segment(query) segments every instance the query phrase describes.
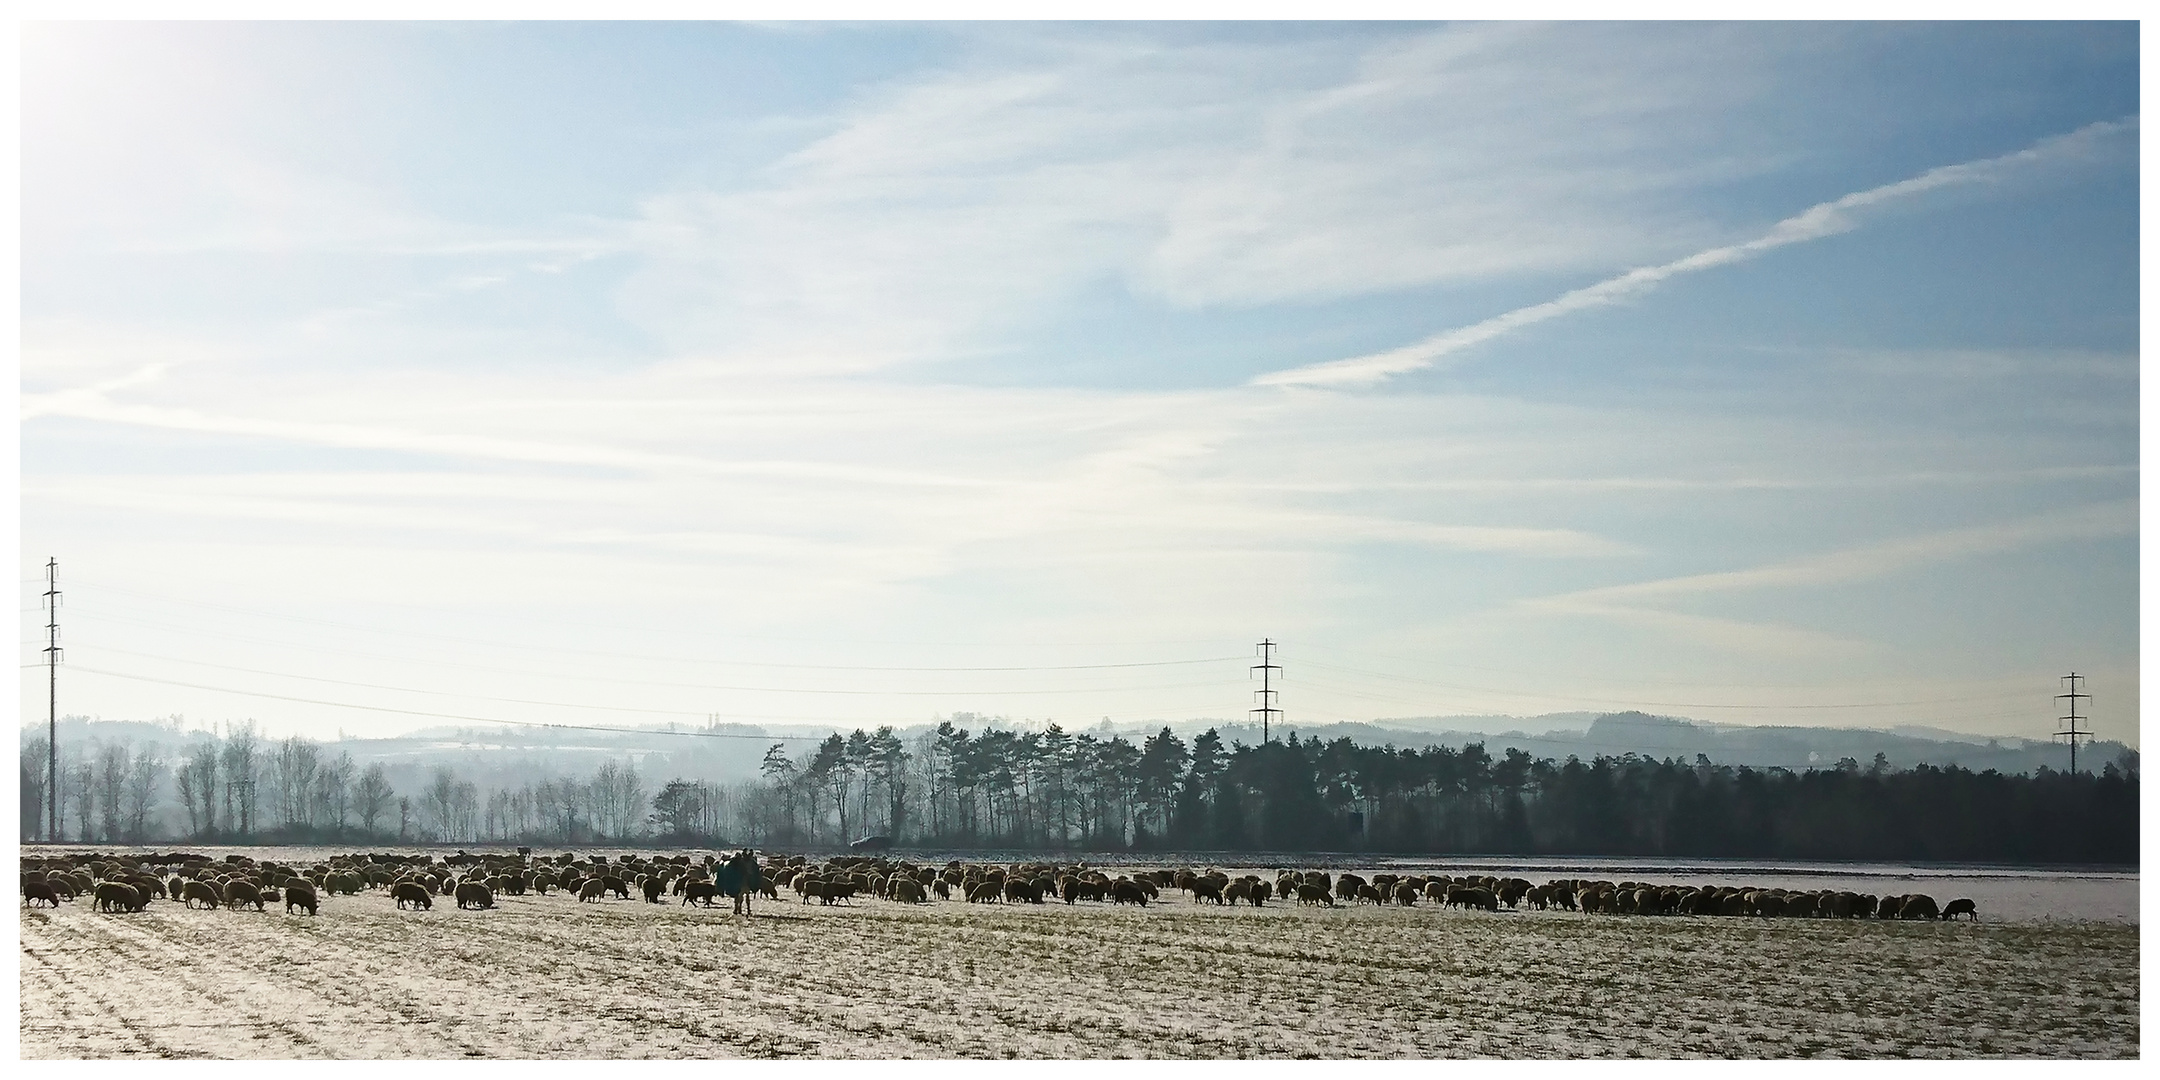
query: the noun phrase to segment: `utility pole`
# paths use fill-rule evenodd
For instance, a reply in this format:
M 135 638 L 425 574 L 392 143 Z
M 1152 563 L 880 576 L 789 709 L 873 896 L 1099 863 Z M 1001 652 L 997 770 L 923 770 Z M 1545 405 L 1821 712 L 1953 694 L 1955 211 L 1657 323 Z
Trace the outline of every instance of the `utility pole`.
M 2070 750 L 2070 771 L 2073 775 L 2077 772 L 2076 753 L 2079 738 L 2091 739 L 2095 736 L 2090 730 L 2079 730 L 2078 721 L 2089 717 L 2080 717 L 2078 710 L 2078 701 L 2090 699 L 2091 695 L 2079 692 L 2079 686 L 2085 677 L 2073 672 L 2061 678 L 2069 684 L 2069 693 L 2055 695 L 2056 700 L 2066 699 L 2070 702 L 2068 715 L 2058 717 L 2059 721 L 2066 722 L 2066 728 L 2055 733 L 2055 737 L 2066 739 Z
M 1263 743 L 1269 741 L 1272 719 L 1280 715 L 1281 710 L 1274 705 L 1279 692 L 1272 690 L 1272 676 L 1283 669 L 1272 662 L 1272 653 L 1278 646 L 1270 639 L 1265 639 L 1255 647 L 1264 662 L 1260 665 L 1254 665 L 1248 670 L 1262 672 L 1263 688 L 1255 692 L 1262 706 L 1248 711 L 1259 714 L 1263 727 Z
M 49 702 L 47 841 L 58 843 L 57 826 L 57 665 L 61 658 L 57 612 L 61 594 L 57 587 L 57 557 L 49 557 L 47 568 L 48 587 L 43 596 L 49 614 L 47 628 L 48 642 L 44 650 L 48 660 Z

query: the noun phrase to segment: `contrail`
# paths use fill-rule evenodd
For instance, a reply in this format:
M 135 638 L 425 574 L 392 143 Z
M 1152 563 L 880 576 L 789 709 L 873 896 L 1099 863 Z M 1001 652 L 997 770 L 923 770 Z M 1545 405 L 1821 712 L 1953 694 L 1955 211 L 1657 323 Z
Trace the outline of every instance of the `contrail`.
M 2098 122 L 2006 155 L 1936 168 L 1910 178 L 1818 204 L 1779 222 L 1761 236 L 1745 242 L 1708 249 L 1669 263 L 1636 269 L 1544 302 L 1517 309 L 1392 350 L 1263 374 L 1249 381 L 1253 386 L 1360 386 L 1429 367 L 1442 357 L 1524 327 L 1587 308 L 1610 304 L 1647 291 L 1673 277 L 1738 262 L 1778 248 L 1857 229 L 1857 212 L 1946 187 L 1995 182 L 2019 168 L 2091 152 L 2095 143 L 2138 127 L 2135 115 L 2115 121 Z

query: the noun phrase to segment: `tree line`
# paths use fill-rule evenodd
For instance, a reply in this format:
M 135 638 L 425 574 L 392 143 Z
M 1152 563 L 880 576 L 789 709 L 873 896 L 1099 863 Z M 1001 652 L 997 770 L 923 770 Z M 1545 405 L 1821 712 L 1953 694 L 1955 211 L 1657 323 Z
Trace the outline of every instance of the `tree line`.
M 240 842 L 353 841 L 750 844 L 778 848 L 836 847 L 873 835 L 907 846 L 959 849 L 1299 851 L 2136 864 L 2138 848 L 2138 776 L 2134 758 L 2075 775 L 2045 769 L 2017 775 L 1928 766 L 1893 771 L 1882 758 L 1794 772 L 1625 755 L 1554 761 L 1510 748 L 1496 758 L 1482 746 L 1402 748 L 1298 737 L 1228 746 L 1213 729 L 1186 741 L 1167 728 L 1134 742 L 1118 734 L 946 723 L 905 736 L 888 728 L 833 735 L 800 754 L 773 743 L 755 779 L 726 783 L 678 777 L 653 786 L 632 761 L 607 760 L 586 776 L 564 774 L 482 786 L 441 764 L 398 787 L 380 762 L 365 767 L 302 736 L 268 741 L 249 723 L 192 743 L 169 758 L 156 743 L 109 742 L 70 748 L 61 776 L 60 835 L 78 841 L 141 843 L 162 839 Z M 45 747 L 41 734 L 23 745 L 22 817 L 25 839 L 45 836 Z

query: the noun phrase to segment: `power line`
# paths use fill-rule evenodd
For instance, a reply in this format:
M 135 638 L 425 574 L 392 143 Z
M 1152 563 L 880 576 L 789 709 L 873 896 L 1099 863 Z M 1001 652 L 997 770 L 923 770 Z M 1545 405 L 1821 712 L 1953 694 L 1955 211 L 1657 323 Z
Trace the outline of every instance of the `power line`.
M 2061 678 L 2069 684 L 2070 693 L 2055 695 L 2056 700 L 2069 699 L 2069 715 L 2057 718 L 2068 725 L 2055 733 L 2053 737 L 2068 740 L 2070 755 L 2070 772 L 2074 775 L 2077 771 L 2076 757 L 2079 738 L 2091 739 L 2094 734 L 2088 730 L 2082 732 L 2078 726 L 2079 719 L 2078 704 L 2080 700 L 2089 700 L 2091 695 L 2079 692 L 2079 687 L 2085 677 L 2073 672 Z
M 57 585 L 57 557 L 49 557 L 46 574 L 47 588 L 43 595 L 49 612 L 45 651 L 49 678 L 49 698 L 47 839 L 49 843 L 58 843 L 57 791 L 57 667 L 62 655 L 56 611 L 62 595 Z
M 1056 648 L 1141 645 L 1194 644 L 1208 639 L 1121 640 L 1114 642 L 936 642 L 910 638 L 906 640 L 857 640 L 859 644 L 890 645 L 924 645 L 962 647 L 1003 647 Z M 78 582 L 92 588 L 178 603 L 259 616 L 384 633 L 399 633 L 365 626 L 212 603 L 94 582 Z M 793 638 L 770 635 L 723 634 L 696 630 L 668 630 L 670 634 L 716 638 L 724 640 L 789 641 L 824 644 L 832 642 L 831 637 Z M 520 622 L 542 622 L 588 629 L 592 628 L 638 631 L 652 628 L 613 625 L 525 616 L 489 616 L 481 611 L 481 617 L 514 618 Z M 376 600 L 378 604 L 425 612 L 435 612 L 442 609 Z
M 1279 691 L 1272 690 L 1272 676 L 1283 669 L 1273 662 L 1273 654 L 1276 644 L 1270 639 L 1264 639 L 1255 647 L 1264 662 L 1260 665 L 1254 665 L 1248 670 L 1261 672 L 1264 687 L 1255 693 L 1261 703 L 1261 708 L 1249 710 L 1249 714 L 1256 713 L 1260 716 L 1264 743 L 1269 741 L 1270 719 L 1281 715 L 1281 709 L 1274 707 Z
M 1076 670 L 1105 670 L 1224 663 L 1242 659 L 1238 656 L 1094 664 L 998 666 L 898 666 L 836 665 L 754 661 L 721 658 L 656 656 L 648 653 L 615 653 L 607 651 L 493 641 L 477 641 L 470 638 L 380 627 L 257 611 L 197 601 L 172 600 L 172 602 L 256 616 L 377 634 L 451 642 L 469 646 L 624 659 L 653 660 L 674 663 L 830 671 L 921 672 L 1022 672 Z M 92 615 L 96 618 L 120 619 L 109 615 Z M 147 625 L 162 625 L 142 620 Z
M 668 734 L 701 737 L 754 739 L 768 741 L 817 741 L 819 736 L 786 736 L 686 730 L 635 729 L 511 720 L 357 704 L 267 693 L 121 673 L 79 666 L 78 671 L 110 677 L 246 696 L 333 707 L 434 718 L 534 727 L 611 732 L 625 734 Z
M 1635 700 L 1615 698 L 1591 698 L 1552 693 L 1515 691 L 1456 685 L 1308 660 L 1306 664 L 1324 669 L 1467 693 L 1486 693 L 1529 700 L 1553 700 L 1610 705 L 1625 705 L 1667 708 L 1774 710 L 1847 709 L 1966 703 L 1978 701 L 2007 700 L 2021 695 L 2013 692 L 1965 697 L 1853 703 L 1763 705 Z
M 1219 685 L 1213 682 L 1065 689 L 987 690 L 878 690 L 745 686 L 710 684 L 665 684 L 626 679 L 648 685 L 667 685 L 708 691 L 825 694 L 868 696 L 890 695 L 963 697 L 1120 692 L 1183 688 Z M 567 703 L 501 698 L 488 698 L 484 695 L 466 695 L 381 684 L 355 682 L 197 661 L 115 648 L 103 650 L 180 663 L 264 675 L 425 694 L 440 694 L 525 704 L 560 705 L 564 707 L 589 707 Z

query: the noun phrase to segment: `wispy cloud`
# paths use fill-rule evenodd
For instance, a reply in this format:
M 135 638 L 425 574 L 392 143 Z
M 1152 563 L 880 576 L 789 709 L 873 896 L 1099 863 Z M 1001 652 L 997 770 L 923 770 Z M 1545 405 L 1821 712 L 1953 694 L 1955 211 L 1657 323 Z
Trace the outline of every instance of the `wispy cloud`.
M 1369 385 L 1429 367 L 1454 353 L 1530 326 L 1582 310 L 1621 302 L 1653 289 L 1675 277 L 1737 263 L 1777 249 L 1851 231 L 1857 228 L 1868 212 L 1944 188 L 2004 182 L 2030 170 L 2087 157 L 2137 130 L 2135 118 L 2093 124 L 2015 152 L 1983 160 L 1939 167 L 1907 179 L 1858 192 L 1814 206 L 1785 219 L 1752 240 L 1710 248 L 1668 263 L 1638 268 L 1538 304 L 1524 307 L 1393 350 L 1264 374 L 1251 381 L 1260 386 L 1347 387 Z

